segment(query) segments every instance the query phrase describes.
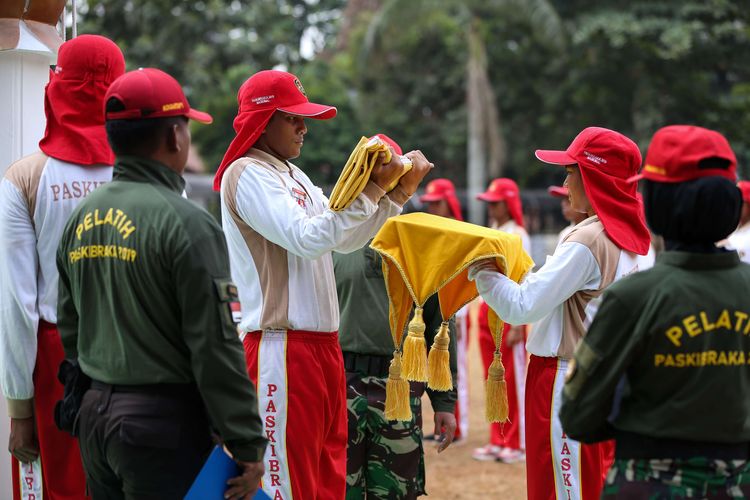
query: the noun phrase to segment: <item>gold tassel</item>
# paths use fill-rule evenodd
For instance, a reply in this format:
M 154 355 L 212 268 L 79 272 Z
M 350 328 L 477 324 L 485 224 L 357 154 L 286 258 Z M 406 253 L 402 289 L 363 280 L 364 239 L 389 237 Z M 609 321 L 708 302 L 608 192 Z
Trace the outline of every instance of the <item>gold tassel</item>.
M 435 337 L 428 356 L 428 388 L 440 391 L 448 391 L 453 389 L 452 375 L 450 369 L 450 357 L 448 348 L 450 343 L 449 330 L 449 326 L 448 322 L 442 322 L 440 329 Z
M 401 377 L 401 352 L 395 351 L 389 369 L 389 375 L 386 384 L 385 416 L 387 420 L 411 421 L 412 415 L 409 398 L 410 394 L 409 382 Z
M 426 327 L 423 318 L 423 311 L 422 307 L 416 307 L 414 315 L 408 326 L 408 334 L 404 342 L 403 351 L 403 364 L 404 376 L 408 381 L 427 382 L 427 355 L 426 344 L 424 334 Z
M 493 361 L 490 366 L 488 372 L 488 377 L 486 385 L 486 418 L 488 422 L 505 423 L 508 419 L 509 414 L 506 381 L 504 380 L 505 370 L 499 350 L 496 350 Z

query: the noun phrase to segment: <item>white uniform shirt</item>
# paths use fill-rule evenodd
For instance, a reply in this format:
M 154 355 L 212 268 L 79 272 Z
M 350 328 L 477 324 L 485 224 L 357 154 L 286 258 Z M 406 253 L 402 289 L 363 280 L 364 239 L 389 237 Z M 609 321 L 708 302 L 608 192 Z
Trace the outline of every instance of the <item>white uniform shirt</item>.
M 221 195 L 222 222 L 228 246 L 233 279 L 238 286 L 242 311 L 241 332 L 271 329 L 288 329 L 326 332 L 337 331 L 339 324 L 339 309 L 332 262 L 331 251 L 347 253 L 362 247 L 372 238 L 389 217 L 400 214 L 407 197 L 399 187 L 387 195 L 371 180 L 360 196 L 344 211 L 329 210 L 327 197 L 298 167 L 253 148 L 248 155 L 235 161 L 227 170 L 222 180 Z
M 737 251 L 741 260 L 746 263 L 750 263 L 750 223 L 748 223 L 740 227 L 727 238 L 727 242 L 725 246 L 728 249 Z
M 537 356 L 570 358 L 576 342 L 583 336 L 583 332 L 572 331 L 570 314 L 565 307 L 565 303 L 580 291 L 594 292 L 625 275 L 639 270 L 637 255 L 608 245 L 608 250 L 600 250 L 581 242 L 568 240 L 559 245 L 552 256 L 548 256 L 546 262 L 537 272 L 529 274 L 520 285 L 494 270 L 473 268 L 469 277 L 475 279 L 478 290 L 484 299 L 500 318 L 511 324 L 525 324 L 537 322 L 529 335 L 526 347 L 528 352 Z M 596 298 L 585 303 L 584 327 L 588 327 L 596 312 L 600 298 Z M 590 225 L 598 225 L 603 231 L 597 215 L 580 222 L 575 229 L 580 230 Z M 603 282 L 602 265 L 608 261 L 609 275 Z M 607 237 L 603 234 L 592 238 Z
M 32 398 L 34 394 L 32 377 L 36 358 L 39 319 L 55 324 L 57 319 L 57 298 L 58 274 L 56 266 L 56 252 L 63 229 L 71 213 L 81 200 L 97 187 L 111 180 L 112 166 L 83 166 L 54 159 L 38 152 L 16 162 L 8 168 L 0 184 L 0 382 L 4 396 L 10 400 L 24 400 Z

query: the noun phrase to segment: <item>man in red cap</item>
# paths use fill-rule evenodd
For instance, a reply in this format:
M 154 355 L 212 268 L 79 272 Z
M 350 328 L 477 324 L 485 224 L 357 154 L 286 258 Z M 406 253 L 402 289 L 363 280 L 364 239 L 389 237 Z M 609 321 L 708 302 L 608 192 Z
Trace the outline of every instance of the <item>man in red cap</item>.
M 549 186 L 547 190 L 550 195 L 560 199 L 561 212 L 565 220 L 569 222 L 569 225 L 564 228 L 559 234 L 558 239 L 558 244 L 564 240 L 565 238 L 576 225 L 587 218 L 587 214 L 586 213 L 574 211 L 571 206 L 568 189 L 564 186 Z
M 9 450 L 17 460 L 13 462 L 13 493 L 15 499 L 36 497 L 45 499 L 82 498 L 85 494 L 85 481 L 77 443 L 71 436 L 57 429 L 53 419 L 55 403 L 62 398 L 63 388 L 56 377 L 64 352 L 56 326 L 58 273 L 55 265 L 55 254 L 64 225 L 77 204 L 98 186 L 111 180 L 114 156 L 107 142 L 104 126 L 103 99 L 109 84 L 124 72 L 125 64 L 121 51 L 113 42 L 101 36 L 81 35 L 60 46 L 57 64 L 45 91 L 46 132 L 39 145 L 41 151 L 20 159 L 8 168 L 0 185 L 0 359 L 0 381 L 11 421 Z M 24 483 L 19 480 L 19 460 L 22 464 Z M 41 471 L 33 463 L 41 456 Z
M 192 109 L 176 79 L 158 69 L 146 68 L 124 74 L 111 84 L 105 97 L 106 132 L 116 158 L 112 182 L 93 193 L 74 210 L 62 235 L 56 261 L 60 272 L 58 324 L 67 359 L 74 360 L 91 383 L 83 397 L 73 430 L 78 433 L 88 488 L 94 499 L 143 498 L 183 499 L 212 448 L 212 428 L 240 466 L 241 475 L 229 480 L 225 498 L 246 500 L 257 490 L 263 470 L 262 458 L 266 444 L 260 422 L 255 391 L 247 375 L 233 311 L 238 308 L 236 288 L 231 281 L 227 251 L 221 228 L 209 213 L 181 196 L 185 186 L 183 174 L 191 141 L 188 119 L 211 124 L 211 115 Z
M 566 182 L 573 210 L 585 212 L 589 217 L 577 225 L 538 271 L 531 274 L 519 285 L 498 272 L 494 264 L 480 263 L 472 268 L 470 275 L 476 282 L 481 295 L 503 320 L 515 324 L 535 323 L 526 344 L 530 357 L 526 386 L 526 425 L 527 491 L 529 499 L 593 499 L 599 497 L 609 460 L 611 445 L 581 445 L 563 432 L 558 416 L 562 393 L 563 378 L 576 345 L 584 337 L 586 328 L 596 311 L 600 295 L 614 280 L 638 270 L 636 255 L 645 255 L 649 248 L 650 238 L 636 194 L 636 184 L 627 181 L 639 170 L 641 155 L 635 143 L 621 134 L 604 128 L 590 127 L 583 130 L 565 151 L 536 150 L 537 158 L 547 163 L 563 166 L 567 173 Z
M 726 239 L 719 245 L 731 249 L 736 250 L 743 262 L 750 263 L 750 181 L 741 181 L 736 184 L 742 194 L 743 204 L 739 224 L 736 230 Z
M 221 190 L 222 219 L 235 281 L 238 285 L 242 312 L 241 329 L 250 377 L 257 383 L 260 400 L 260 413 L 270 443 L 265 456 L 266 471 L 262 487 L 274 498 L 343 498 L 345 494 L 347 426 L 345 377 L 341 349 L 337 338 L 339 311 L 331 251 L 351 252 L 365 245 L 390 216 L 398 214 L 432 166 L 418 150 L 407 153 L 414 166 L 389 194 L 384 190 L 402 171 L 398 155 L 387 165 L 380 159 L 362 193 L 343 211 L 331 211 L 326 197 L 291 160 L 299 157 L 307 130 L 304 118 L 327 119 L 335 117 L 336 108 L 309 102 L 300 81 L 294 75 L 280 71 L 262 71 L 250 77 L 238 91 L 239 110 L 234 122 L 236 134 L 223 159 L 214 180 L 214 188 Z
M 515 463 L 525 460 L 525 424 L 524 409 L 527 354 L 524 346 L 526 335 L 526 325 L 512 325 L 505 322 L 503 334 L 503 342 L 500 349 L 505 365 L 508 389 L 509 422 L 506 424 L 490 423 L 490 440 L 486 445 L 473 451 L 472 457 L 479 461 L 495 460 L 505 463 Z M 487 202 L 490 225 L 495 229 L 520 236 L 525 251 L 531 254 L 530 239 L 525 229 L 520 194 L 517 184 L 509 178 L 498 178 L 491 182 L 486 192 L 477 195 L 477 199 Z M 488 304 L 481 300 L 478 319 L 480 349 L 485 370 L 485 376 L 492 362 L 495 346 L 488 322 Z
M 696 126 L 674 125 L 659 129 L 651 139 L 642 173 L 631 180 L 642 178 L 645 212 L 650 227 L 665 240 L 665 251 L 659 254 L 653 267 L 617 282 L 607 290 L 596 316 L 578 347 L 565 383 L 560 417 L 566 434 L 587 443 L 616 439 L 615 461 L 606 478 L 602 499 L 689 498 L 750 498 L 750 372 L 747 355 L 750 351 L 750 307 L 747 294 L 750 287 L 750 266 L 741 262 L 737 253 L 716 247 L 715 243 L 736 228 L 744 200 L 736 183 L 736 157 L 725 137 L 715 131 Z
M 465 306 L 458 311 L 455 316 L 456 352 L 457 374 L 455 382 L 457 393 L 457 399 L 455 411 L 455 416 L 457 424 L 453 442 L 458 444 L 464 439 L 468 438 L 469 416 L 468 358 L 469 307 Z M 457 220 L 463 221 L 461 206 L 457 196 L 455 186 L 449 179 L 439 178 L 431 181 L 425 186 L 425 193 L 420 198 L 420 202 L 426 204 L 428 213 Z M 435 436 L 426 436 L 426 439 L 434 439 Z

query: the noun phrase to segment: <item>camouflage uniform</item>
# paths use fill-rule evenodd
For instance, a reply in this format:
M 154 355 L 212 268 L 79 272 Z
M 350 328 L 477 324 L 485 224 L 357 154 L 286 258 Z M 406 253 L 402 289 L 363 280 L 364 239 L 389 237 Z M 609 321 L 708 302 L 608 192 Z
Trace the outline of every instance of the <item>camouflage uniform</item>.
M 422 441 L 421 396 L 426 390 L 434 411 L 451 413 L 455 411 L 456 390 L 443 392 L 426 389 L 422 383 L 411 383 L 411 404 L 413 419 L 409 422 L 387 421 L 384 414 L 385 389 L 389 365 L 394 347 L 388 319 L 388 299 L 379 255 L 368 247 L 348 254 L 334 253 L 333 257 L 341 315 L 339 339 L 342 349 L 346 374 L 348 419 L 347 480 L 346 499 L 412 499 L 425 494 L 425 477 Z M 425 338 L 428 350 L 442 321 L 436 294 L 424 304 Z M 450 320 L 450 352 L 452 377 L 456 381 L 455 322 Z
M 422 443 L 422 433 L 421 396 L 424 390 L 422 383 L 411 383 L 411 395 L 410 399 L 413 416 L 410 422 L 389 422 L 384 415 L 386 377 L 365 376 L 358 372 L 347 372 L 348 441 L 347 482 L 347 500 L 366 498 L 393 499 L 411 499 L 425 494 L 425 472 Z
M 680 499 L 684 498 L 717 499 L 746 498 L 750 497 L 750 462 L 743 460 L 717 460 L 700 457 L 685 459 L 617 459 L 608 473 L 602 499 Z

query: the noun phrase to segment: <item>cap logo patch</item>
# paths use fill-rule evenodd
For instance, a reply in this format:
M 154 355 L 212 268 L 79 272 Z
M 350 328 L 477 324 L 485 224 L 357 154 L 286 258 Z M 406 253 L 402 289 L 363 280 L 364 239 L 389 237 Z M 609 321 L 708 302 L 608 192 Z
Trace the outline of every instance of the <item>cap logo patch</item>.
M 306 97 L 306 93 L 299 79 L 295 78 L 294 81 L 294 83 L 298 90 Z
M 162 106 L 162 111 L 170 111 L 175 110 L 184 109 L 185 106 L 183 102 L 173 102 L 175 103 L 166 104 Z
M 600 157 L 589 152 L 584 150 L 583 153 L 589 161 L 593 162 L 597 164 L 606 164 L 607 162 L 606 160 Z
M 275 97 L 275 95 L 263 95 L 265 96 L 260 96 L 252 98 L 251 101 L 256 105 L 261 105 L 266 104 L 272 101 Z
M 666 175 L 667 171 L 663 168 L 647 164 L 644 168 L 643 170 L 649 172 L 655 173 L 661 175 Z

